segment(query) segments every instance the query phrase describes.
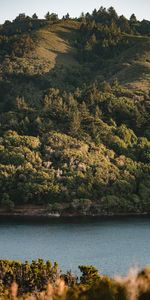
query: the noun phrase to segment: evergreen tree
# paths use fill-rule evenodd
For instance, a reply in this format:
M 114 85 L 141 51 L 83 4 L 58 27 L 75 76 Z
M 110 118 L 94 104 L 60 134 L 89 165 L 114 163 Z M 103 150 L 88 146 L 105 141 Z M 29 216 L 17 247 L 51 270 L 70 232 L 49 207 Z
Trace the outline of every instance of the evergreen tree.
M 74 136 L 77 136 L 75 135 L 79 134 L 80 128 L 81 119 L 80 116 L 80 112 L 77 110 L 73 111 L 71 114 L 70 129 L 70 133 Z
M 51 18 L 49 11 L 48 11 L 45 16 L 45 18 L 48 22 L 49 20 L 50 22 Z
M 32 16 L 32 19 L 38 19 L 38 17 L 36 13 L 35 12 Z

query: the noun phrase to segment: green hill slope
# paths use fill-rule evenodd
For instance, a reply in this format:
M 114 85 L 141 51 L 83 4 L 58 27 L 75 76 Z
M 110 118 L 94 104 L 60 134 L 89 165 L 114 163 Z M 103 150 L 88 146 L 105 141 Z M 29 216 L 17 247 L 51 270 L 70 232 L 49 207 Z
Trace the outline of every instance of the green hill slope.
M 110 9 L 102 22 L 103 12 L 98 12 L 92 15 L 88 15 L 83 19 L 50 21 L 34 19 L 20 15 L 13 23 L 7 21 L 0 29 L 0 62 L 1 66 L 0 85 L 0 184 L 0 195 L 1 207 L 6 209 L 33 204 L 43 206 L 49 212 L 58 212 L 62 214 L 101 214 L 124 213 L 146 213 L 150 211 L 150 126 L 149 122 L 150 116 L 149 70 L 150 37 L 146 31 L 150 23 L 143 23 L 136 20 L 125 20 L 126 27 L 122 30 L 122 18 L 117 16 Z

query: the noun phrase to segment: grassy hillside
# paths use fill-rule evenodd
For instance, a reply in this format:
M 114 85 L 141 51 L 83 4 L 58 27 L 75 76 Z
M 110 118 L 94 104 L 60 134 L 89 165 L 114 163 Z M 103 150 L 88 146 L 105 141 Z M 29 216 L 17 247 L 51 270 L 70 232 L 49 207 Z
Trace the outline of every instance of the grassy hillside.
M 114 80 L 112 79 L 118 78 L 119 82 L 129 88 L 136 91 L 139 90 L 143 91 L 144 90 L 149 90 L 150 80 L 150 62 L 149 58 L 150 52 L 150 37 L 136 36 L 132 36 L 132 34 L 129 38 L 129 39 L 133 44 L 130 48 L 121 53 L 114 63 L 114 60 L 112 63 L 112 68 L 109 80 Z M 116 65 L 116 69 L 115 71 L 115 67 Z
M 6 21 L 0 29 L 0 62 L 1 66 L 0 85 L 0 170 L 0 185 L 1 207 L 7 209 L 12 209 L 16 206 L 33 204 L 43 206 L 50 212 L 77 214 L 145 213 L 150 212 L 150 129 L 149 120 L 150 116 L 149 67 L 150 38 L 149 36 L 150 22 L 144 23 L 138 21 L 133 17 L 129 20 L 118 17 L 112 9 L 107 11 L 101 10 L 79 19 L 45 20 L 40 20 L 27 17 L 21 15 L 12 22 Z
M 149 86 L 150 62 L 149 58 L 150 50 L 150 36 L 145 36 L 122 33 L 122 38 L 128 39 L 128 47 L 124 47 L 120 54 L 115 55 L 111 58 L 104 59 L 97 62 L 93 61 L 81 61 L 77 46 L 80 39 L 80 28 L 82 23 L 77 20 L 63 20 L 54 23 L 48 22 L 38 29 L 31 31 L 30 35 L 34 43 L 33 49 L 22 57 L 14 56 L 5 55 L 1 55 L 2 71 L 7 75 L 16 75 L 17 78 L 20 74 L 29 75 L 32 83 L 32 77 L 38 77 L 42 76 L 42 80 L 46 83 L 54 87 L 65 88 L 67 87 L 72 88 L 79 85 L 96 80 L 102 82 L 106 80 L 111 83 L 116 78 L 121 84 L 134 90 L 149 90 Z M 76 77 L 70 80 L 69 75 L 80 76 L 80 80 L 76 80 Z
M 74 46 L 74 41 L 77 37 L 80 24 L 78 22 L 72 21 L 65 22 L 62 21 L 61 23 L 49 25 L 44 28 L 41 29 L 34 33 L 33 36 L 35 38 L 36 42 L 36 48 L 35 52 L 37 55 L 37 59 L 40 60 L 46 61 L 51 63 L 51 67 L 47 70 L 49 71 L 55 67 L 58 66 L 66 67 L 67 65 L 71 67 L 76 66 L 78 66 L 78 62 L 75 58 L 76 53 L 77 51 L 75 47 Z
M 67 77 L 67 72 L 84 74 L 84 79 L 81 83 L 88 81 L 97 79 L 102 82 L 106 80 L 110 82 L 117 78 L 120 83 L 136 90 L 148 90 L 149 86 L 149 69 L 150 63 L 149 59 L 150 49 L 150 37 L 146 36 L 123 34 L 121 35 L 128 39 L 129 46 L 112 58 L 108 57 L 106 61 L 104 59 L 102 66 L 100 61 L 96 67 L 94 62 L 81 62 L 78 53 L 77 42 L 80 37 L 80 27 L 82 23 L 78 21 L 69 20 L 65 21 L 59 21 L 58 23 L 52 24 L 49 22 L 41 28 L 36 30 L 31 31 L 30 35 L 34 42 L 34 49 L 28 53 L 23 57 L 19 57 L 15 56 L 11 57 L 6 54 L 5 56 L 1 56 L 2 60 L 2 70 L 8 75 L 14 74 L 18 75 L 23 73 L 29 76 L 38 76 L 42 75 L 50 84 L 58 86 L 63 86 L 64 76 Z M 66 80 L 66 86 L 70 83 Z

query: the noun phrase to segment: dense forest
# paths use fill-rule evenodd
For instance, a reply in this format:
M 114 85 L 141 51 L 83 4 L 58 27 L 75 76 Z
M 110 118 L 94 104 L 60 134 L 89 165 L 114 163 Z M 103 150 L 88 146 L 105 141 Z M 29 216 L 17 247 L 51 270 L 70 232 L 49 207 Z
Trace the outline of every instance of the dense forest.
M 0 28 L 0 190 L 1 208 L 13 211 L 15 207 L 27 205 L 43 206 L 51 213 L 85 214 L 150 213 L 150 88 L 150 61 L 148 56 L 150 49 L 150 20 L 138 21 L 134 14 L 128 19 L 118 15 L 113 7 L 106 9 L 102 7 L 98 10 L 94 10 L 92 14 L 81 14 L 80 18 L 71 19 L 68 13 L 61 19 L 54 13 L 47 13 L 44 19 L 40 20 L 36 14 L 31 17 L 21 14 L 12 22 L 6 21 Z

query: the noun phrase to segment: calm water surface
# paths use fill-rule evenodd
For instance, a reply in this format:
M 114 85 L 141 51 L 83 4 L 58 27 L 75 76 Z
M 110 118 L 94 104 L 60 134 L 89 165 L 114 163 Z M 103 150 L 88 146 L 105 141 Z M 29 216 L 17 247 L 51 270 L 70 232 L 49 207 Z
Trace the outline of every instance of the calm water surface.
M 103 274 L 113 275 L 118 274 L 126 274 L 128 270 L 131 266 L 137 266 L 141 267 L 150 264 L 150 218 L 132 217 L 128 218 L 124 218 L 92 219 L 93 218 L 79 219 L 68 219 L 40 221 L 22 220 L 18 219 L 12 220 L 0 220 L 0 258 L 5 259 L 22 260 L 20 261 L 30 260 L 38 258 L 49 259 L 53 262 L 57 261 L 63 271 L 70 270 L 77 274 L 78 272 L 78 265 L 85 264 L 95 265 Z

